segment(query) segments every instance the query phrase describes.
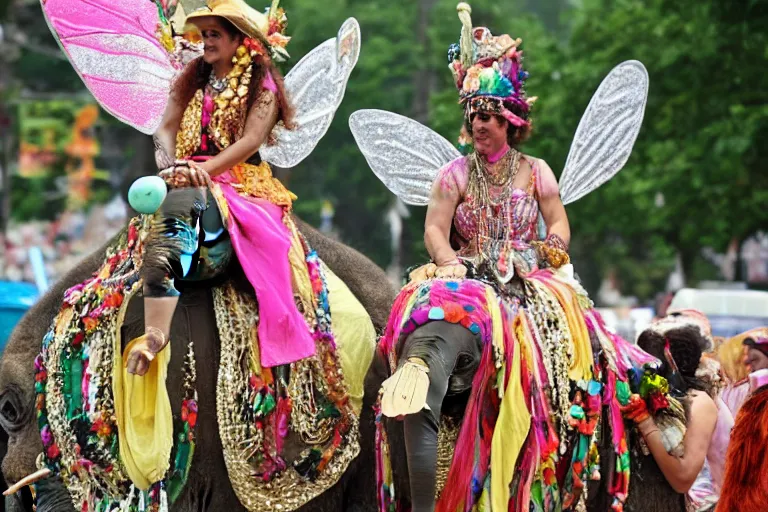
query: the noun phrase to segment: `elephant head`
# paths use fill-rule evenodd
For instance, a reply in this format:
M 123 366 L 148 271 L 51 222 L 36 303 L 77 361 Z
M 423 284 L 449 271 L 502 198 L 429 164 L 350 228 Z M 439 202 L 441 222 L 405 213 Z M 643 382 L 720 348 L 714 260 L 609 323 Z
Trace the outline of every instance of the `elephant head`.
M 185 354 L 187 342 L 194 332 L 199 410 L 196 435 L 198 440 L 187 485 L 171 510 L 222 510 L 241 511 L 245 510 L 234 493 L 223 457 L 216 415 L 216 389 L 219 346 L 209 281 L 181 281 L 182 295 L 171 328 L 172 353 Z M 100 266 L 110 243 L 82 261 L 80 265 L 64 277 L 28 312 L 15 329 L 0 362 L 0 425 L 3 429 L 2 462 L 3 476 L 9 485 L 36 471 L 36 460 L 43 449 L 35 415 L 35 357 L 40 351 L 42 341 L 60 307 L 64 291 L 90 277 Z M 299 229 L 324 262 L 348 287 L 370 315 L 377 330 L 383 330 L 395 292 L 385 273 L 373 263 L 355 250 L 329 239 L 296 218 Z M 365 407 L 360 418 L 360 454 L 337 484 L 301 509 L 307 510 L 374 510 L 375 476 L 370 462 L 374 449 L 374 421 L 372 407 L 375 396 L 365 398 Z M 38 509 L 42 512 L 60 512 L 72 506 L 68 493 L 57 476 L 38 483 Z M 182 357 L 171 358 L 167 383 L 172 405 L 177 415 L 182 395 Z M 143 305 L 141 300 L 132 300 L 123 325 L 123 340 L 129 340 L 143 329 Z M 31 498 L 27 489 L 6 499 L 7 510 L 31 511 Z M 232 280 L 247 283 L 235 264 L 227 266 L 225 275 Z M 286 452 L 296 451 L 286 445 Z
M 34 359 L 40 351 L 42 339 L 59 309 L 64 291 L 89 277 L 97 269 L 109 243 L 82 261 L 79 265 L 64 276 L 29 310 L 13 331 L 0 360 L 0 423 L 3 445 L 0 445 L 0 456 L 3 456 L 2 469 L 4 479 L 9 485 L 36 471 L 36 460 L 43 448 L 35 416 Z M 26 489 L 6 499 L 6 510 L 31 510 L 31 496 Z
M 419 327 L 400 338 L 394 347 L 399 375 L 394 370 L 386 353 L 386 340 L 380 344 L 366 380 L 366 396 L 375 397 L 377 391 L 381 390 L 381 420 L 389 452 L 389 463 L 392 471 L 389 491 L 394 490 L 399 505 L 427 510 L 434 493 L 440 494 L 444 487 L 449 466 L 456 452 L 456 426 L 462 424 L 472 391 L 472 378 L 482 360 L 478 337 L 462 326 L 444 321 L 434 321 Z M 656 512 L 685 510 L 684 496 L 674 491 L 666 480 L 652 456 L 644 456 L 638 448 L 638 433 L 633 423 L 623 423 L 631 449 L 629 498 L 623 510 Z M 613 442 L 611 412 L 607 406 L 603 406 L 598 428 L 599 480 L 588 481 L 585 504 L 588 511 L 597 512 L 610 510 L 614 501 L 611 489 L 617 464 L 617 456 Z M 571 430 L 565 440 L 566 451 L 559 460 L 569 462 L 578 443 L 578 432 Z M 405 369 L 408 364 L 427 367 L 428 379 L 421 379 Z M 597 341 L 593 339 L 593 350 L 598 351 Z

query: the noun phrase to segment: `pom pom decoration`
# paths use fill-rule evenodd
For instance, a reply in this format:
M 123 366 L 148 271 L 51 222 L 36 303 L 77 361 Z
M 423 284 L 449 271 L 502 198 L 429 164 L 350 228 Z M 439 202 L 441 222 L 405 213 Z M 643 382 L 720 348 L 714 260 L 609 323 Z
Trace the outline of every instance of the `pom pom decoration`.
M 136 180 L 131 186 L 128 193 L 128 202 L 133 209 L 142 214 L 153 214 L 160 208 L 167 194 L 167 186 L 163 179 L 158 176 L 146 176 Z

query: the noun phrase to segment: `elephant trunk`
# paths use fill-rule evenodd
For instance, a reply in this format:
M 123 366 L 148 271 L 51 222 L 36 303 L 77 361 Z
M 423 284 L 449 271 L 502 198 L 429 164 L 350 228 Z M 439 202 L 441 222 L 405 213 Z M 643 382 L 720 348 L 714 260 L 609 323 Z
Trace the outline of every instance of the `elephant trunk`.
M 49 477 L 36 483 L 37 497 L 37 512 L 76 512 L 72 500 L 71 496 L 60 477 L 56 474 Z
M 4 502 L 4 510 L 7 512 L 27 512 L 27 510 L 17 495 L 11 495 L 5 497 Z
M 416 512 L 424 512 L 434 510 L 437 463 L 437 441 L 442 405 L 446 395 L 460 393 L 471 387 L 472 378 L 478 367 L 481 354 L 478 338 L 465 328 L 457 324 L 441 321 L 429 323 L 415 330 L 404 342 L 399 359 L 402 364 L 409 359 L 417 358 L 425 362 L 429 369 L 429 388 L 427 394 L 427 404 L 430 409 L 423 409 L 415 414 L 408 414 L 404 420 L 404 432 L 410 482 L 412 510 Z

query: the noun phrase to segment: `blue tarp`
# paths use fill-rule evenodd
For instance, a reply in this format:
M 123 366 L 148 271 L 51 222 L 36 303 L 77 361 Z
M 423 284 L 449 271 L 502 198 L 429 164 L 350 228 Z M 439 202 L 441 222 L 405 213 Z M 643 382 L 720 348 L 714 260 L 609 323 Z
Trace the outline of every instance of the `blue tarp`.
M 38 297 L 37 287 L 31 283 L 0 281 L 0 353 L 4 347 L 12 331 L 16 324 L 29 308 L 34 304 Z

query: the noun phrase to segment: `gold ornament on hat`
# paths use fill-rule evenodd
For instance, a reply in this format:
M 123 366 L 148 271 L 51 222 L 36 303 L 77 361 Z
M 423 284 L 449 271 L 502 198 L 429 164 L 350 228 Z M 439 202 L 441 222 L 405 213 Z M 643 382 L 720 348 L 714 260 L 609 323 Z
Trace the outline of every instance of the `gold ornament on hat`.
M 463 68 L 467 69 L 472 65 L 474 56 L 473 39 L 473 29 L 471 17 L 471 7 L 469 4 L 462 2 L 457 5 L 457 10 L 459 18 L 462 24 L 460 43 L 461 56 L 460 61 Z

